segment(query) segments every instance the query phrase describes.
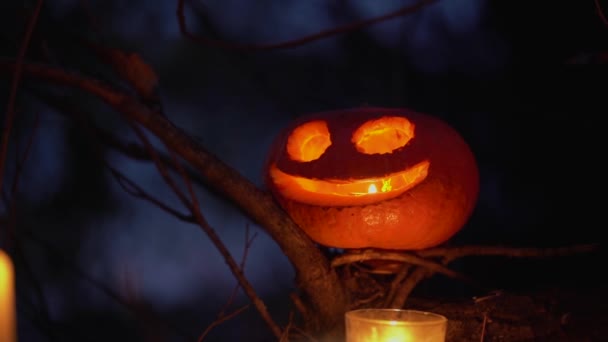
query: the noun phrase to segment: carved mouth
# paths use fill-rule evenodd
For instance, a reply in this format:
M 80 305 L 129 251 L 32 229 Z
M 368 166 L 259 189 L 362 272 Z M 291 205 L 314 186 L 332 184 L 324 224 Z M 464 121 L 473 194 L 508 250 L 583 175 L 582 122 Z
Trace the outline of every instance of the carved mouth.
M 375 203 L 396 197 L 423 181 L 428 176 L 429 161 L 423 161 L 405 170 L 389 174 L 382 177 L 346 180 L 332 179 L 312 179 L 288 174 L 280 170 L 273 164 L 270 169 L 270 176 L 274 184 L 283 197 L 296 201 L 308 204 L 322 206 L 342 206 L 363 205 Z

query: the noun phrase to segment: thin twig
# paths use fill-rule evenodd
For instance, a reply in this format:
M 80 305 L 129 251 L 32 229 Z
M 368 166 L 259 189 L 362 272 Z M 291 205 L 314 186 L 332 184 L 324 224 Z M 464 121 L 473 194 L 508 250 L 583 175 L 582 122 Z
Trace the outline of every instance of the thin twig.
M 127 192 L 137 197 L 142 198 L 156 205 L 160 208 L 170 213 L 178 218 L 188 222 L 193 222 L 193 218 L 184 215 L 171 208 L 146 192 L 134 182 L 114 168 L 107 162 L 103 156 L 101 151 L 97 149 L 97 155 L 104 163 L 111 173 L 116 179 L 119 185 Z M 94 285 L 107 295 L 132 311 L 137 317 L 141 316 L 142 312 L 136 303 L 132 303 L 127 299 L 121 297 L 110 289 L 92 277 L 87 275 L 84 271 L 80 269 L 76 266 L 70 265 L 72 269 L 80 276 Z M 86 131 L 92 133 L 87 136 L 94 138 L 96 131 L 80 116 L 74 117 L 76 122 L 81 124 Z M 18 164 L 18 170 L 21 170 L 33 143 L 33 133 L 32 133 L 23 156 Z M 18 183 L 18 175 L 22 172 L 18 171 L 13 182 L 13 195 L 17 191 L 16 187 Z M 175 331 L 180 331 L 169 324 L 165 324 Z M 52 250 L 50 246 L 46 244 L 47 250 Z M 29 238 L 35 238 L 31 232 Z M 42 240 L 38 239 L 36 241 L 42 244 Z M 180 332 L 181 336 L 185 333 Z M 50 321 L 50 315 L 48 320 Z
M 36 112 L 32 129 L 27 140 L 26 147 L 22 154 L 16 153 L 15 173 L 13 178 L 10 192 L 10 196 L 3 196 L 4 202 L 8 216 L 6 224 L 10 231 L 14 231 L 17 224 L 17 197 L 20 181 L 24 166 L 29 156 L 39 125 L 40 114 Z M 37 307 L 42 317 L 42 322 L 38 325 L 52 342 L 54 339 L 52 320 L 48 308 L 48 303 L 42 287 L 35 274 L 29 262 L 20 239 L 15 238 L 15 254 L 21 263 L 23 272 L 30 281 L 34 289 L 34 295 L 37 299 L 38 303 Z M 27 296 L 28 300 L 32 299 Z
M 297 326 L 294 321 L 294 313 L 292 310 L 289 314 L 289 318 L 288 323 L 286 326 L 279 342 L 289 342 L 291 337 L 295 340 L 300 341 L 304 338 L 309 341 L 314 342 L 318 342 L 320 341 L 308 333 L 304 331 Z
M 282 335 L 281 328 L 275 323 L 262 300 L 257 295 L 253 287 L 246 278 L 229 251 L 215 231 L 208 223 L 200 210 L 196 196 L 191 183 L 179 162 L 175 159 L 175 166 L 178 170 L 187 186 L 191 198 L 189 200 L 171 177 L 167 169 L 160 159 L 158 154 L 145 135 L 137 125 L 133 124 L 132 127 L 150 154 L 159 172 L 163 178 L 182 202 L 192 213 L 197 223 L 206 234 L 221 254 L 233 274 L 237 279 L 244 291 L 258 311 L 277 339 Z
M 83 90 L 98 98 L 129 119 L 143 125 L 199 172 L 209 186 L 227 198 L 246 214 L 260 224 L 279 246 L 296 270 L 296 282 L 301 290 L 305 292 L 309 303 L 314 309 L 315 314 L 305 318 L 311 329 L 317 331 L 332 327 L 340 323 L 340 316 L 344 311 L 347 302 L 346 293 L 336 271 L 331 268 L 325 255 L 317 248 L 315 244 L 278 205 L 269 193 L 260 189 L 234 169 L 222 162 L 219 158 L 208 151 L 188 134 L 168 120 L 139 102 L 131 96 L 97 80 L 89 78 L 58 68 L 38 64 L 28 63 L 23 66 L 28 75 L 58 84 Z M 0 60 L 0 73 L 15 69 L 14 62 Z M 322 286 L 325 291 L 317 291 Z
M 148 151 L 143 147 L 134 143 L 125 143 L 116 137 L 96 126 L 70 104 L 66 104 L 56 97 L 49 96 L 38 91 L 34 91 L 34 95 L 41 99 L 47 104 L 56 109 L 74 121 L 87 131 L 87 135 L 94 144 L 99 145 L 100 142 L 129 157 L 136 160 L 153 161 Z M 104 156 L 101 147 L 96 149 L 98 157 L 108 170 L 122 189 L 131 196 L 147 201 L 184 222 L 195 223 L 194 216 L 184 214 L 150 194 L 109 163 Z M 158 156 L 165 164 L 171 160 L 167 155 Z
M 473 299 L 474 303 L 478 303 L 492 299 L 503 295 L 505 293 L 501 290 L 492 290 L 488 295 L 482 296 L 474 296 Z
M 403 280 L 409 275 L 411 270 L 412 270 L 413 266 L 412 264 L 406 264 L 408 263 L 402 265 L 401 269 L 399 271 L 395 276 L 391 283 L 389 291 L 387 295 L 383 304 L 383 307 L 388 307 L 394 298 Z
M 17 225 L 17 196 L 19 189 L 20 180 L 24 166 L 30 155 L 31 149 L 35 140 L 36 135 L 39 126 L 40 116 L 38 112 L 36 112 L 33 125 L 27 141 L 25 149 L 20 157 L 16 152 L 17 159 L 14 176 L 11 187 L 9 203 L 7 203 L 9 216 L 9 226 L 14 228 L 10 229 L 14 232 Z M 39 309 L 45 324 L 43 327 L 48 337 L 51 341 L 55 340 L 51 316 L 48 309 L 48 303 L 42 287 L 35 274 L 29 262 L 20 239 L 16 239 L 15 250 L 16 255 L 20 258 L 22 263 L 24 272 L 29 279 L 34 289 L 34 295 L 37 297 Z
M 160 158 L 157 150 L 153 147 L 151 143 L 141 128 L 135 124 L 131 123 L 132 128 L 150 155 L 157 169 L 161 175 L 164 180 L 171 189 L 178 197 L 181 202 L 190 210 L 192 205 L 177 183 L 171 177 L 167 168 Z
M 294 316 L 293 311 L 289 313 L 289 318 L 288 323 L 284 329 L 283 330 L 283 334 L 279 340 L 279 342 L 289 342 L 289 334 L 293 324 L 293 322 Z
M 195 35 L 188 30 L 185 13 L 185 0 L 178 0 L 177 9 L 177 14 L 180 31 L 183 36 L 197 43 L 207 46 L 228 50 L 246 52 L 255 51 L 285 49 L 296 47 L 341 34 L 357 30 L 385 21 L 414 13 L 426 6 L 434 3 L 438 0 L 422 0 L 411 5 L 408 5 L 383 15 L 368 19 L 357 21 L 341 26 L 336 27 L 292 40 L 277 43 L 261 44 L 236 44 L 224 41 L 211 39 L 207 37 Z
M 103 282 L 97 279 L 81 268 L 71 260 L 64 256 L 62 252 L 44 239 L 40 238 L 30 231 L 25 231 L 24 235 L 32 241 L 43 247 L 48 254 L 53 258 L 58 260 L 73 273 L 83 280 L 87 282 L 111 299 L 124 307 L 137 317 L 138 309 L 128 300 L 124 298 L 107 285 L 103 284 Z M 171 323 L 160 319 L 158 322 L 164 325 L 182 337 L 189 341 L 193 341 L 194 337 L 184 331 Z
M 402 307 L 414 287 L 422 280 L 436 273 L 458 278 L 471 282 L 470 279 L 448 269 L 445 265 L 460 257 L 473 256 L 533 257 L 552 257 L 569 255 L 595 251 L 600 244 L 584 244 L 564 247 L 550 248 L 521 248 L 490 246 L 476 246 L 442 247 L 427 249 L 414 252 L 390 252 L 370 249 L 355 253 L 348 253 L 337 257 L 331 262 L 334 267 L 345 264 L 373 259 L 382 260 L 393 260 L 419 266 L 410 274 L 405 273 L 397 275 L 391 284 L 391 288 L 384 305 L 394 307 Z M 435 262 L 430 258 L 441 258 L 442 264 Z M 404 275 L 409 275 L 403 283 Z
M 345 264 L 369 260 L 387 260 L 404 262 L 424 267 L 434 272 L 442 274 L 452 278 L 459 279 L 464 281 L 471 282 L 471 280 L 464 276 L 434 261 L 427 259 L 405 252 L 392 252 L 368 249 L 360 253 L 348 253 L 338 256 L 332 260 L 331 267 L 336 267 Z
M 389 307 L 396 308 L 402 308 L 410 294 L 419 282 L 433 275 L 433 272 L 423 267 L 418 267 L 411 272 L 411 273 L 402 284 L 399 288 L 394 297 Z
M 34 94 L 48 105 L 56 109 L 61 113 L 67 116 L 81 126 L 88 133 L 87 135 L 93 143 L 97 146 L 101 143 L 135 160 L 153 161 L 148 151 L 143 147 L 138 144 L 132 143 L 126 143 L 109 133 L 96 126 L 75 108 L 73 104 L 66 103 L 55 97 L 47 95 L 38 91 L 34 90 Z M 102 147 L 98 147 L 96 150 L 99 159 L 109 171 L 121 188 L 130 195 L 143 200 L 147 201 L 180 220 L 185 222 L 194 223 L 195 221 L 193 216 L 184 214 L 150 194 L 109 163 L 103 155 Z M 162 155 L 158 157 L 165 164 L 169 163 L 172 159 L 165 155 Z M 200 178 L 194 178 L 200 182 Z
M 307 317 L 310 313 L 308 308 L 304 303 L 302 299 L 297 293 L 291 292 L 290 291 L 289 296 L 296 309 L 300 314 L 303 317 Z
M 594 0 L 596 11 L 600 19 L 605 26 L 608 26 L 608 18 L 606 17 L 600 4 L 600 0 Z
M 172 215 L 183 222 L 194 223 L 195 221 L 193 216 L 184 214 L 175 209 L 148 193 L 125 175 L 107 163 L 106 166 L 121 188 L 131 196 L 148 201 L 162 210 Z
M 196 196 L 189 178 L 183 167 L 179 162 L 173 152 L 171 156 L 172 164 L 178 171 L 181 175 L 188 188 L 190 199 L 183 192 L 178 185 L 172 178 L 166 165 L 163 161 L 158 152 L 152 145 L 142 130 L 135 123 L 131 123 L 131 126 L 138 137 L 143 144 L 147 152 L 164 180 L 178 197 L 181 202 L 192 212 L 193 219 L 205 232 L 220 252 L 229 266 L 231 270 L 258 311 L 276 336 L 280 336 L 280 328 L 272 319 L 265 305 L 255 293 L 255 291 L 244 276 L 242 272 L 234 261 L 229 251 L 223 244 L 220 238 L 210 226 L 200 211 Z M 191 218 L 181 214 L 149 196 L 143 197 L 178 217 L 185 220 L 189 220 Z M 125 182 L 119 182 L 123 188 L 127 189 Z M 135 194 L 143 196 L 143 191 L 134 192 Z M 113 175 L 116 177 L 119 173 L 114 169 Z M 132 182 L 127 182 L 131 186 L 136 185 Z M 119 177 L 124 181 L 127 177 Z M 114 101 L 121 101 L 114 97 Z
M 249 308 L 250 304 L 247 304 L 231 312 L 232 313 L 225 314 L 220 317 L 216 319 L 210 324 L 207 327 L 201 334 L 197 340 L 199 342 L 203 341 L 206 336 L 210 333 L 212 329 L 221 324 L 237 316 Z
M 533 257 L 546 258 L 591 252 L 597 249 L 601 245 L 597 244 L 581 244 L 571 246 L 547 248 L 518 248 L 498 246 L 469 246 L 447 247 L 440 247 L 417 251 L 416 254 L 424 258 L 433 257 L 440 257 L 452 260 L 462 257 L 471 256 L 492 256 L 515 257 Z
M 8 150 L 8 144 L 11 131 L 13 124 L 15 113 L 15 105 L 18 87 L 21 79 L 25 55 L 29 46 L 32 34 L 38 20 L 39 14 L 42 8 L 43 0 L 38 0 L 28 23 L 23 40 L 16 59 L 11 86 L 10 93 L 7 104 L 5 121 L 2 134 L 0 146 L 0 194 L 2 191 L 6 158 Z
M 482 326 L 480 336 L 480 342 L 483 342 L 485 338 L 486 329 L 487 321 L 488 323 L 488 318 L 487 313 L 484 312 L 483 317 Z
M 38 112 L 34 115 L 34 121 L 32 126 L 32 130 L 28 138 L 25 149 L 22 154 L 20 159 L 16 162 L 15 174 L 12 182 L 11 189 L 11 201 L 15 202 L 15 198 L 18 190 L 18 186 L 21 174 L 22 174 L 23 168 L 28 158 L 29 158 L 31 149 L 35 140 L 36 135 L 40 120 L 40 116 Z
M 351 307 L 356 308 L 368 305 L 370 303 L 372 303 L 380 298 L 384 296 L 383 291 L 379 290 L 375 290 L 377 291 L 372 292 L 372 294 L 365 298 L 361 298 L 356 300 L 351 303 Z
M 75 104 L 67 103 L 61 99 L 33 90 L 34 95 L 43 101 L 80 125 L 88 132 L 88 136 L 96 138 L 94 143 L 99 144 L 100 142 L 105 146 L 110 148 L 132 159 L 140 161 L 152 162 L 152 158 L 145 148 L 139 144 L 125 142 L 114 135 L 96 126 L 87 119 L 84 115 L 74 108 Z M 185 222 L 194 222 L 193 216 L 183 214 L 149 194 L 131 180 L 125 175 L 110 165 L 100 151 L 99 155 L 100 159 L 110 171 L 112 175 L 126 192 L 135 197 L 148 201 L 177 218 Z M 188 176 L 198 184 L 205 186 L 205 185 L 199 174 L 188 168 Z M 158 152 L 160 160 L 165 164 L 173 168 L 172 158 L 165 154 Z
M 210 333 L 213 328 L 235 317 L 249 307 L 249 305 L 246 305 L 228 314 L 226 312 L 235 299 L 237 294 L 240 287 L 238 280 L 228 299 L 222 308 L 219 312 L 216 319 L 202 332 L 198 339 L 198 342 L 203 341 L 206 336 Z M 243 250 L 243 254 L 241 258 L 240 265 L 241 270 L 244 270 L 245 265 L 248 253 L 255 238 L 258 235 L 256 234 L 249 238 L 249 234 L 250 228 L 247 223 L 245 230 L 245 241 Z

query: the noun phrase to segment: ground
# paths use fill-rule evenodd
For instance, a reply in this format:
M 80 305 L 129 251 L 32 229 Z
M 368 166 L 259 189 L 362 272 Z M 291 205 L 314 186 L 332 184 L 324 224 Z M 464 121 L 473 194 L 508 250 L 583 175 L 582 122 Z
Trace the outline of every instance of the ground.
M 466 341 L 549 341 L 553 342 L 568 341 L 582 342 L 607 341 L 608 329 L 608 297 L 602 289 L 564 289 L 554 288 L 535 292 L 519 293 L 504 291 L 493 291 L 484 296 L 456 299 L 452 298 L 443 300 L 414 297 L 409 299 L 407 307 L 442 314 L 449 318 L 447 342 Z

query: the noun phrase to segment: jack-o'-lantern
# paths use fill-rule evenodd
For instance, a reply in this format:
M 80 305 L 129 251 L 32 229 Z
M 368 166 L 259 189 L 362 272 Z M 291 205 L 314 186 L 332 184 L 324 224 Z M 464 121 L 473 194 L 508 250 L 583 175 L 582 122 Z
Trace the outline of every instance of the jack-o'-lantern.
M 438 245 L 449 239 L 465 225 L 476 203 L 479 187 L 478 169 L 473 155 L 467 144 L 459 134 L 445 122 L 431 116 L 404 109 L 374 108 L 360 108 L 313 114 L 296 120 L 282 131 L 273 143 L 266 167 L 266 183 L 277 201 L 297 224 L 315 241 L 326 246 L 341 248 L 421 249 Z

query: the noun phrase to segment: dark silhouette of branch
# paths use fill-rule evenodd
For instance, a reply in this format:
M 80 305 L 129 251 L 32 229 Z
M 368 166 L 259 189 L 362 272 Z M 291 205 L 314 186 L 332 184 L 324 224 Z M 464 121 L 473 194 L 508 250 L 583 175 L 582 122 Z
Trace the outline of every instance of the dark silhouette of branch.
M 95 144 L 102 144 L 134 160 L 152 162 L 152 158 L 145 148 L 139 144 L 131 142 L 126 142 L 107 131 L 96 126 L 76 107 L 77 105 L 64 98 L 60 98 L 43 93 L 35 89 L 29 89 L 33 95 L 45 102 L 48 105 L 56 109 L 58 113 L 64 115 L 77 123 L 88 132 L 88 136 L 96 139 Z M 131 180 L 115 168 L 108 164 L 100 153 L 100 158 L 106 165 L 121 187 L 131 195 L 148 201 L 175 216 L 179 219 L 188 222 L 193 222 L 192 216 L 183 214 L 165 204 L 148 194 Z M 202 186 L 206 186 L 199 174 L 188 168 L 187 172 L 190 179 Z M 164 153 L 157 151 L 162 162 L 169 167 L 174 169 L 172 158 Z
M 4 169 L 8 150 L 8 146 L 15 117 L 15 104 L 17 97 L 17 92 L 21 78 L 24 59 L 28 48 L 42 8 L 43 0 L 38 0 L 30 17 L 26 28 L 24 37 L 18 52 L 12 79 L 4 121 L 4 125 L 2 129 L 2 137 L 0 137 L 0 194 L 4 194 L 2 188 L 4 183 L 5 175 Z M 7 239 L 6 244 L 9 245 L 11 241 L 11 235 L 15 235 L 16 219 L 17 219 L 16 208 L 16 196 L 20 177 L 23 165 L 27 159 L 39 122 L 39 115 L 37 114 L 34 128 L 28 140 L 26 148 L 21 159 L 16 162 L 16 167 L 15 178 L 11 187 L 10 196 L 7 200 L 6 205 L 9 217 L 5 226 Z M 20 258 L 24 266 L 25 273 L 32 281 L 34 288 L 34 292 L 40 303 L 40 308 L 45 323 L 51 322 L 43 290 L 35 277 L 27 260 L 21 244 L 16 242 L 16 253 Z M 50 338 L 53 336 L 50 330 L 50 323 L 46 326 L 42 327 Z
M 202 146 L 194 139 L 163 116 L 159 115 L 129 96 L 99 81 L 68 72 L 63 69 L 29 63 L 24 65 L 24 71 L 29 75 L 63 85 L 81 89 L 99 98 L 129 119 L 144 126 L 162 141 L 173 151 L 197 170 L 206 181 L 208 186 L 216 190 L 234 203 L 246 214 L 261 225 L 276 242 L 295 268 L 297 287 L 303 291 L 314 314 L 305 318 L 311 331 L 322 331 L 341 325 L 346 302 L 344 290 L 336 272 L 331 268 L 327 259 L 308 236 L 297 226 L 275 202 L 269 193 L 261 190 Z M 10 71 L 15 67 L 14 63 L 0 63 L 0 71 Z
M 331 268 L 327 259 L 308 236 L 297 226 L 275 202 L 269 193 L 261 190 L 237 172 L 201 146 L 198 142 L 168 120 L 154 112 L 131 97 L 101 82 L 56 68 L 43 65 L 24 63 L 24 71 L 29 75 L 63 85 L 81 89 L 101 99 L 130 120 L 135 121 L 145 127 L 162 140 L 165 144 L 193 167 L 198 170 L 209 186 L 217 191 L 233 202 L 247 215 L 264 227 L 293 265 L 296 271 L 296 282 L 299 289 L 303 291 L 314 315 L 305 318 L 311 331 L 325 331 L 341 325 L 346 302 L 345 292 L 336 272 Z M 0 63 L 0 71 L 10 71 L 15 67 L 14 63 Z
M 243 289 L 273 333 L 278 339 L 282 334 L 280 327 L 275 323 L 262 300 L 257 295 L 253 287 L 245 277 L 241 268 L 236 263 L 230 252 L 221 240 L 214 229 L 210 226 L 200 210 L 200 205 L 193 189 L 192 185 L 179 161 L 172 154 L 173 164 L 179 172 L 187 186 L 188 191 L 190 198 L 187 198 L 178 185 L 171 177 L 168 170 L 161 160 L 156 150 L 149 141 L 143 132 L 136 124 L 131 126 L 151 156 L 159 172 L 164 180 L 170 187 L 180 200 L 191 212 L 196 222 L 207 235 L 218 250 L 222 256 L 240 285 Z
M 55 109 L 75 122 L 87 132 L 87 135 L 97 147 L 96 151 L 99 159 L 105 166 L 121 188 L 131 196 L 147 201 L 180 220 L 189 223 L 195 223 L 194 217 L 183 213 L 160 200 L 147 192 L 136 183 L 110 164 L 103 156 L 103 148 L 98 145 L 102 144 L 115 150 L 132 159 L 144 161 L 152 161 L 150 154 L 146 149 L 138 144 L 132 143 L 126 143 L 108 132 L 96 126 L 71 103 L 62 98 L 53 97 L 34 89 L 30 89 L 36 97 Z M 166 165 L 172 166 L 172 159 L 168 156 L 159 152 L 159 159 Z M 192 175 L 197 182 L 202 183 L 197 174 L 190 172 L 188 176 Z
M 138 156 L 153 161 L 162 177 L 183 204 L 194 213 L 189 216 L 182 214 L 146 192 L 134 182 L 104 161 L 106 165 L 119 184 L 127 193 L 150 202 L 167 212 L 184 221 L 199 224 L 211 239 L 223 256 L 233 272 L 238 281 L 252 300 L 273 331 L 278 337 L 281 332 L 277 324 L 272 320 L 263 303 L 255 293 L 252 287 L 242 273 L 242 267 L 237 266 L 226 247 L 223 244 L 213 229 L 207 223 L 199 209 L 199 204 L 190 181 L 189 176 L 179 162 L 174 154 L 169 157 L 162 158 L 159 153 L 152 145 L 143 132 L 136 124 L 131 124 L 132 127 L 136 134 L 143 143 L 144 149 L 138 152 Z M 174 181 L 169 173 L 168 166 L 164 163 L 170 158 L 171 165 L 177 170 L 184 180 L 187 186 L 190 199 L 186 195 L 180 188 L 178 184 Z M 88 123 L 84 123 L 81 115 L 76 115 L 78 121 L 84 126 L 87 131 L 93 130 Z M 115 145 L 123 146 L 119 141 L 106 134 Z M 47 96 L 41 96 L 55 104 L 59 102 L 47 98 Z M 99 130 L 95 130 L 92 134 L 96 136 Z M 246 249 L 250 243 L 248 239 Z
M 416 251 L 391 251 L 374 249 L 354 250 L 335 257 L 332 261 L 332 266 L 337 267 L 370 260 L 377 261 L 394 261 L 403 263 L 400 270 L 394 275 L 381 306 L 385 307 L 402 308 L 409 295 L 418 283 L 438 273 L 453 278 L 461 280 L 479 287 L 476 283 L 469 278 L 447 268 L 448 264 L 458 258 L 469 256 L 494 256 L 528 258 L 546 258 L 593 252 L 598 249 L 599 244 L 583 244 L 564 247 L 544 248 L 523 248 L 492 246 L 471 246 L 439 247 Z
M 402 282 L 415 270 L 414 265 L 410 264 L 403 264 L 400 270 L 398 271 L 390 285 L 389 291 L 388 292 L 383 303 L 383 307 L 389 307 L 392 303 L 397 293 L 401 287 Z
M 26 278 L 28 278 L 33 288 L 38 305 L 31 304 L 37 308 L 42 319 L 40 320 L 36 319 L 37 325 L 42 332 L 47 336 L 50 341 L 56 340 L 53 329 L 51 316 L 48 309 L 48 302 L 41 285 L 36 276 L 30 264 L 24 249 L 21 239 L 17 238 L 14 241 L 14 253 L 17 261 L 19 260 Z M 39 113 L 36 112 L 30 135 L 27 140 L 26 147 L 20 156 L 17 148 L 15 155 L 16 162 L 14 176 L 11 184 L 10 195 L 2 194 L 8 217 L 5 226 L 7 231 L 15 232 L 17 225 L 17 197 L 20 181 L 24 166 L 30 154 L 31 148 L 34 142 L 39 125 L 40 117 Z
M 302 341 L 319 342 L 319 340 L 297 327 L 294 323 L 294 315 L 293 311 L 289 313 L 289 319 L 286 327 L 284 331 L 283 335 L 279 341 L 280 342 L 298 341 Z
M 139 314 L 139 309 L 130 301 L 114 291 L 113 289 L 91 275 L 80 267 L 75 263 L 64 256 L 62 252 L 50 243 L 39 237 L 30 231 L 24 231 L 23 233 L 28 239 L 42 247 L 50 258 L 57 260 L 63 265 L 68 268 L 71 272 L 90 284 L 108 297 L 127 309 L 136 316 Z M 188 341 L 193 341 L 194 337 L 180 328 L 167 321 L 160 319 L 155 319 L 155 323 L 163 325 L 170 329 L 180 336 Z
M 16 113 L 15 106 L 18 88 L 21 80 L 22 72 L 22 67 L 26 53 L 30 44 L 31 37 L 38 20 L 41 9 L 43 4 L 43 0 L 38 0 L 30 17 L 24 35 L 17 57 L 10 90 L 2 133 L 0 140 L 0 194 L 3 194 L 3 183 L 5 171 L 5 164 L 8 151 L 8 145 Z M 20 177 L 22 173 L 23 167 L 29 155 L 39 123 L 39 114 L 36 113 L 33 129 L 28 139 L 25 150 L 20 159 L 17 159 L 15 173 L 10 192 L 10 197 L 6 198 L 5 204 L 7 208 L 8 218 L 5 226 L 7 235 L 7 245 L 15 238 L 9 235 L 15 234 L 17 214 L 16 201 Z M 17 240 L 15 244 L 15 254 L 21 261 L 26 275 L 30 280 L 34 289 L 34 293 L 37 298 L 39 306 L 44 324 L 38 324 L 51 341 L 55 339 L 52 330 L 51 321 L 46 298 L 43 291 L 32 270 L 21 243 Z M 19 158 L 19 153 L 15 155 Z
M 148 152 L 151 158 L 160 174 L 163 179 L 171 189 L 178 197 L 181 202 L 189 209 L 194 205 L 194 203 L 190 203 L 188 199 L 177 183 L 173 179 L 170 175 L 169 171 L 165 165 L 161 160 L 156 149 L 152 145 L 145 135 L 143 131 L 136 125 L 132 123 L 132 127 L 138 137 L 142 142 L 145 148 Z
M 173 156 L 175 160 L 174 164 L 179 171 L 189 191 L 191 200 L 191 210 L 196 220 L 199 225 L 212 241 L 224 258 L 229 267 L 237 279 L 240 286 L 252 302 L 274 335 L 278 338 L 282 337 L 283 332 L 276 322 L 272 318 L 265 304 L 257 294 L 254 289 L 245 276 L 243 270 L 243 262 L 240 266 L 236 264 L 229 251 L 219 237 L 214 229 L 210 226 L 200 210 L 200 206 L 191 183 L 180 162 Z
M 133 181 L 112 166 L 106 165 L 121 188 L 126 192 L 132 196 L 150 202 L 162 210 L 185 222 L 196 223 L 192 215 L 187 215 L 182 213 L 148 193 L 140 187 Z
M 332 261 L 332 266 L 335 267 L 351 263 L 372 260 L 381 260 L 396 261 L 421 266 L 428 269 L 433 272 L 442 274 L 449 277 L 466 281 L 467 282 L 471 282 L 471 280 L 464 276 L 434 261 L 405 252 L 390 252 L 370 249 L 360 252 L 348 253 L 335 257 Z
M 197 341 L 202 342 L 207 335 L 212 331 L 212 329 L 229 320 L 237 316 L 241 313 L 248 309 L 249 305 L 243 306 L 229 313 L 226 312 L 232 304 L 238 292 L 240 285 L 237 280 L 237 283 L 234 287 L 228 299 L 218 314 L 215 320 L 202 332 Z M 257 234 L 255 234 L 251 237 L 249 237 L 249 226 L 247 223 L 245 231 L 245 242 L 241 259 L 239 266 L 241 270 L 244 270 L 246 260 L 251 246 Z
M 193 34 L 188 29 L 185 14 L 185 0 L 178 0 L 177 10 L 177 14 L 180 31 L 183 36 L 197 43 L 207 46 L 223 49 L 243 52 L 260 51 L 264 51 L 293 48 L 300 46 L 316 41 L 345 33 L 354 31 L 385 21 L 414 13 L 426 6 L 434 3 L 438 0 L 422 0 L 411 5 L 405 6 L 401 8 L 383 15 L 368 19 L 358 21 L 319 32 L 292 40 L 277 43 L 255 44 L 240 44 L 227 42 Z
M 578 245 L 550 248 L 520 248 L 497 246 L 468 246 L 446 247 L 439 247 L 418 251 L 415 253 L 424 258 L 431 257 L 441 257 L 449 261 L 462 257 L 469 256 L 492 256 L 515 257 L 525 257 L 546 258 L 584 253 L 588 253 L 597 250 L 600 244 L 582 244 Z
M 235 261 L 230 252 L 220 239 L 215 230 L 210 226 L 200 210 L 200 206 L 193 189 L 192 185 L 178 160 L 173 156 L 174 165 L 178 170 L 187 186 L 190 198 L 187 198 L 178 185 L 171 177 L 168 170 L 161 160 L 156 150 L 149 141 L 141 129 L 133 123 L 132 127 L 135 132 L 151 156 L 158 170 L 166 184 L 168 184 L 172 190 L 178 197 L 184 206 L 190 210 L 196 222 L 207 235 L 224 259 L 233 274 L 262 317 L 273 333 L 278 339 L 282 334 L 280 327 L 275 323 L 262 300 L 257 295 L 253 287 L 244 275 L 242 270 Z
M 435 273 L 430 270 L 419 266 L 414 269 L 404 280 L 403 282 L 399 284 L 398 289 L 395 294 L 391 301 L 389 307 L 394 308 L 403 308 L 404 305 L 407 299 L 416 286 L 423 280 L 433 275 Z
M 11 189 L 11 201 L 15 202 L 15 197 L 18 191 L 18 186 L 21 174 L 22 174 L 23 168 L 30 154 L 31 148 L 34 142 L 36 135 L 37 130 L 39 126 L 40 118 L 39 113 L 36 113 L 32 127 L 32 130 L 27 141 L 25 149 L 21 158 L 17 161 L 14 178 L 12 182 Z M 18 152 L 16 155 L 18 156 Z
M 222 314 L 217 317 L 201 334 L 197 340 L 198 342 L 202 342 L 211 331 L 212 329 L 229 320 L 237 316 L 242 313 L 249 308 L 249 305 L 244 305 L 233 311 L 229 313 L 222 312 Z
M 317 327 L 327 324 L 337 325 L 336 319 L 343 310 L 344 300 L 338 277 L 330 268 L 327 260 L 310 240 L 282 211 L 274 202 L 270 195 L 260 190 L 235 171 L 205 150 L 193 139 L 162 116 L 143 105 L 129 95 L 120 92 L 96 80 L 89 79 L 65 72 L 63 70 L 28 64 L 26 70 L 38 76 L 63 84 L 77 87 L 97 96 L 123 114 L 129 119 L 141 124 L 161 139 L 169 149 L 177 153 L 201 172 L 211 185 L 222 186 L 215 189 L 224 193 L 238 204 L 244 204 L 241 208 L 264 226 L 275 239 L 296 268 L 300 280 L 299 284 L 311 300 L 311 304 L 316 308 L 313 312 L 327 313 L 327 317 L 317 319 L 313 324 Z M 197 221 L 220 250 L 227 261 L 244 288 L 250 287 L 234 262 L 229 262 L 229 254 L 219 238 L 207 223 L 194 205 L 189 205 Z M 249 296 L 260 312 L 264 317 L 265 307 L 256 296 Z M 172 181 L 166 179 L 183 202 L 188 202 L 185 197 Z M 152 156 L 161 173 L 165 178 L 168 174 L 161 165 L 157 156 Z M 276 336 L 281 336 L 280 329 L 271 327 Z M 336 290 L 326 299 L 327 292 L 319 289 Z M 337 300 L 338 305 L 326 305 Z M 146 136 L 139 134 L 140 138 Z
M 18 89 L 22 74 L 22 67 L 24 62 L 24 58 L 29 45 L 32 34 L 37 22 L 39 14 L 44 0 L 38 0 L 28 23 L 24 37 L 19 50 L 13 72 L 13 76 L 8 100 L 4 125 L 3 127 L 0 145 L 0 193 L 2 193 L 6 157 L 8 150 L 8 144 L 11 131 L 13 124 L 15 113 L 15 103 Z
M 594 0 L 594 3 L 598 16 L 602 22 L 605 26 L 608 26 L 608 19 L 604 13 L 602 8 L 600 4 L 600 0 Z

